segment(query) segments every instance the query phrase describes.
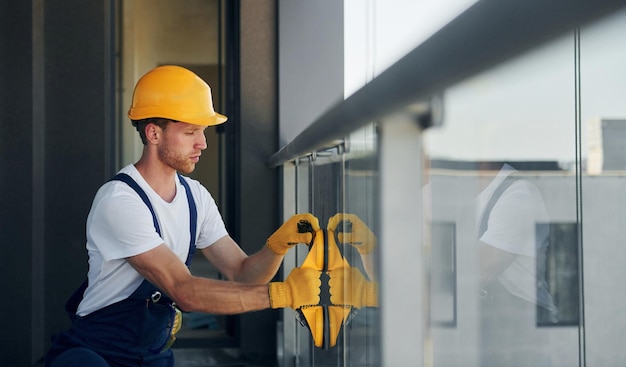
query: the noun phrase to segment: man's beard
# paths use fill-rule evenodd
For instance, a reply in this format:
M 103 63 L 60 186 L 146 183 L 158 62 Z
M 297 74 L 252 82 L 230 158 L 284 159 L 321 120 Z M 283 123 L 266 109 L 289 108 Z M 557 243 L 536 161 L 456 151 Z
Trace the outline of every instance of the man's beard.
M 184 174 L 188 174 L 192 172 L 195 168 L 195 164 L 184 157 L 180 154 L 172 150 L 170 150 L 168 144 L 164 144 L 163 146 L 158 148 L 157 151 L 158 158 L 165 164 L 173 168 L 177 171 Z

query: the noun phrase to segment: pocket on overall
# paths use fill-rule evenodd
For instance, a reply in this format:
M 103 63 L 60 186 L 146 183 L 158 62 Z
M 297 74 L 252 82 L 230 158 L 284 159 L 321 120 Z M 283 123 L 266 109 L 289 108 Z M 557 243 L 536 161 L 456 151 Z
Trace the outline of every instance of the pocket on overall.
M 141 318 L 140 316 L 141 323 L 139 326 L 138 345 L 146 347 L 151 353 L 155 354 L 167 349 L 173 336 L 172 332 L 174 328 L 176 320 L 176 309 L 172 304 L 166 303 L 153 303 L 148 300 L 147 307 L 143 308 Z

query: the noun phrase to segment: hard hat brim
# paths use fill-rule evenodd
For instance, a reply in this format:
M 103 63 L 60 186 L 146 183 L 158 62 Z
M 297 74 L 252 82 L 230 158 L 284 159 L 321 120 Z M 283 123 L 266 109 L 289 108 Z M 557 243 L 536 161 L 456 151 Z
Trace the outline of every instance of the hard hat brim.
M 140 107 L 129 111 L 128 116 L 131 120 L 141 120 L 149 118 L 164 118 L 201 126 L 212 126 L 222 124 L 229 119 L 225 116 L 216 112 L 214 115 L 196 116 L 186 116 L 179 114 L 172 114 L 170 109 L 165 108 L 159 113 L 159 108 L 151 105 L 148 111 L 141 111 Z

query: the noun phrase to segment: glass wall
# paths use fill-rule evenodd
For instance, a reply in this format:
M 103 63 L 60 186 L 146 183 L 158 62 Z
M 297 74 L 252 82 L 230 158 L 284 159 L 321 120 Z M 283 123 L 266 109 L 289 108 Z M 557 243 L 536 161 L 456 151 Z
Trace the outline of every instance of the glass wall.
M 344 269 L 355 269 L 369 284 L 374 284 L 377 279 L 375 260 L 377 243 L 376 200 L 377 190 L 377 142 L 375 129 L 372 125 L 353 133 L 344 140 L 324 149 L 316 151 L 284 166 L 286 190 L 293 193 L 293 198 L 285 198 L 288 203 L 284 210 L 288 213 L 309 212 L 317 217 L 323 232 L 324 241 L 315 241 L 313 245 L 301 245 L 296 249 L 294 262 L 286 258 L 285 265 L 293 267 L 314 266 L 327 273 Z M 285 339 L 286 354 L 293 354 L 299 366 L 364 365 L 378 365 L 380 360 L 376 333 L 378 321 L 376 297 L 367 303 L 354 307 L 332 303 L 330 295 L 328 278 L 322 278 L 320 305 L 286 315 L 285 324 L 292 328 L 286 331 L 287 339 L 294 335 L 294 340 Z M 319 314 L 311 316 L 318 308 Z M 351 286 L 343 283 L 342 288 Z
M 447 89 L 445 93 L 445 117 L 443 126 L 425 131 L 425 151 L 429 167 L 425 173 L 428 183 L 432 257 L 430 295 L 434 366 L 469 364 L 479 366 L 551 366 L 578 365 L 611 366 L 624 357 L 615 339 L 621 331 L 614 312 L 626 301 L 611 290 L 618 287 L 623 272 L 620 265 L 620 224 L 626 217 L 621 210 L 625 155 L 623 131 L 626 127 L 626 78 L 618 66 L 626 60 L 623 48 L 626 14 L 622 12 L 552 42 L 503 65 Z
M 285 213 L 310 212 L 318 217 L 323 229 L 338 231 L 332 218 L 338 213 L 351 214 L 353 236 L 365 233 L 376 239 L 373 251 L 364 253 L 346 240 L 326 238 L 327 243 L 337 245 L 347 264 L 380 287 L 376 306 L 351 309 L 338 331 L 336 346 L 318 345 L 307 321 L 294 325 L 298 336 L 293 350 L 299 365 L 348 365 L 371 366 L 386 364 L 395 345 L 414 350 L 416 366 L 616 366 L 626 358 L 620 344 L 626 317 L 619 312 L 626 301 L 619 289 L 626 272 L 622 259 L 626 254 L 623 244 L 626 200 L 626 76 L 621 65 L 626 65 L 626 11 L 621 11 L 553 40 L 500 65 L 442 90 L 444 110 L 442 125 L 422 130 L 399 112 L 353 133 L 342 141 L 284 165 L 287 201 Z M 302 245 L 291 265 L 300 267 L 314 251 Z M 360 75 L 365 82 L 377 73 L 370 70 Z M 393 328 L 401 323 L 414 327 Z M 377 2 L 366 2 L 372 10 Z
M 425 152 L 429 168 L 425 171 L 429 206 L 426 210 L 431 236 L 431 261 L 430 302 L 433 344 L 432 357 L 435 366 L 463 365 L 484 366 L 573 366 L 578 364 L 580 314 L 578 308 L 580 271 L 578 233 L 576 173 L 580 163 L 577 159 L 576 129 L 574 35 L 569 35 L 494 69 L 473 77 L 444 91 L 445 117 L 442 126 L 428 130 L 424 133 Z
M 433 0 L 410 1 L 402 0 L 344 0 L 344 74 L 345 96 L 347 97 L 388 68 L 473 4 L 477 0 L 448 0 L 444 2 Z
M 626 62 L 626 48 L 620 46 L 626 43 L 626 11 L 622 11 L 581 30 L 578 47 L 580 74 L 578 101 L 580 108 L 577 120 L 580 124 L 582 170 L 581 178 L 581 218 L 580 222 L 582 242 L 581 255 L 583 291 L 580 307 L 584 317 L 584 338 L 581 342 L 585 349 L 584 355 L 588 366 L 609 366 L 622 363 L 626 357 L 626 352 L 619 342 L 626 320 L 620 311 L 626 304 L 626 299 L 620 290 L 626 275 L 622 260 L 626 255 L 624 244 L 624 234 L 626 219 L 625 175 L 626 171 L 626 76 L 621 66 Z

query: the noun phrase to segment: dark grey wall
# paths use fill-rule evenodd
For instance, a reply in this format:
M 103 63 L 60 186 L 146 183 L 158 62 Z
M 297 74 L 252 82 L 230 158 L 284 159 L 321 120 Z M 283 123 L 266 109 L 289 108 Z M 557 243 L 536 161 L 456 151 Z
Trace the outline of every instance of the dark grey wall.
M 69 325 L 63 309 L 64 300 L 85 277 L 87 268 L 85 248 L 85 221 L 93 196 L 100 185 L 113 174 L 110 164 L 109 149 L 111 130 L 114 122 L 111 118 L 113 107 L 105 104 L 113 100 L 109 79 L 111 45 L 109 39 L 108 1 L 98 2 L 73 1 L 54 1 L 45 3 L 45 50 L 44 57 L 45 97 L 45 182 L 44 189 L 45 211 L 45 293 L 49 306 L 45 308 L 46 330 L 49 334 Z
M 344 61 L 343 0 L 304 1 L 279 0 L 279 60 L 279 121 L 280 127 L 279 142 L 281 147 L 293 140 L 297 135 L 331 107 L 343 100 L 344 76 Z
M 257 1 L 241 1 L 239 15 L 239 59 L 237 71 L 240 86 L 233 88 L 238 98 L 238 128 L 236 147 L 239 157 L 237 164 L 237 208 L 235 212 L 237 217 L 239 243 L 248 254 L 256 252 L 264 245 L 267 238 L 279 226 L 277 172 L 266 165 L 267 160 L 277 149 L 277 113 L 276 0 L 259 0 Z M 240 315 L 239 339 L 242 352 L 250 358 L 267 359 L 274 359 L 276 355 L 276 323 L 277 311 L 271 310 Z
M 33 177 L 31 136 L 32 132 L 32 80 L 31 41 L 32 35 L 31 2 L 21 2 L 6 0 L 0 0 L 0 185 L 0 292 L 6 304 L 0 315 L 0 323 L 7 332 L 0 333 L 0 366 L 28 366 L 31 362 L 31 278 L 32 238 L 31 233 L 33 204 L 31 190 Z
M 0 323 L 5 328 L 0 337 L 0 366 L 32 366 L 41 358 L 49 346 L 51 336 L 69 324 L 63 306 L 66 298 L 85 276 L 87 267 L 84 246 L 84 223 L 96 188 L 111 174 L 109 143 L 111 135 L 112 91 L 109 83 L 111 46 L 108 30 L 110 19 L 110 2 L 54 1 L 24 2 L 0 0 L 0 162 L 1 222 L 0 291 L 6 304 L 0 314 Z

